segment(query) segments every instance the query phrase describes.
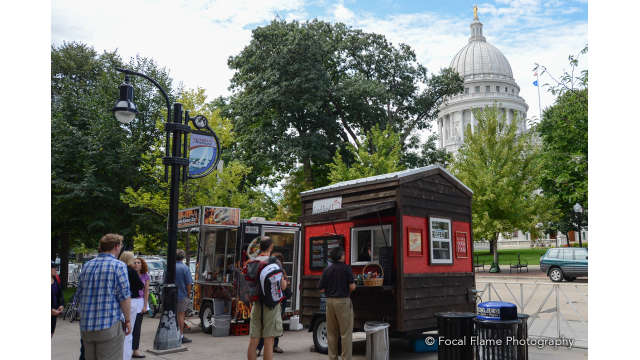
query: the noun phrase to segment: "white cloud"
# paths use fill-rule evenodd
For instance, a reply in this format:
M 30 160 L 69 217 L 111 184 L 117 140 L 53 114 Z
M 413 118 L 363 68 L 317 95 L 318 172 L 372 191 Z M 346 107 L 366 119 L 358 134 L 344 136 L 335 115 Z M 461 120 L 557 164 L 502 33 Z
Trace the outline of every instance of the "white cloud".
M 251 29 L 276 17 L 288 20 L 305 20 L 310 18 L 304 0 L 223 1 L 187 0 L 113 0 L 109 2 L 92 2 L 76 0 L 57 0 L 52 3 L 52 41 L 56 44 L 66 41 L 77 40 L 90 44 L 100 51 L 118 49 L 124 59 L 137 54 L 153 58 L 162 66 L 166 66 L 174 79 L 188 87 L 203 86 L 210 97 L 229 94 L 227 89 L 232 72 L 227 65 L 228 57 L 237 54 L 251 40 Z M 587 41 L 587 21 L 570 21 L 562 14 L 576 9 L 565 2 L 530 0 L 498 0 L 494 3 L 478 3 L 480 20 L 484 23 L 484 33 L 488 40 L 503 52 L 511 64 L 515 79 L 521 88 L 521 94 L 529 105 L 529 117 L 536 117 L 539 112 L 537 90 L 532 84 L 534 78 L 531 70 L 536 62 L 543 64 L 556 76 L 568 68 L 567 55 L 578 53 Z M 384 34 L 393 44 L 406 43 L 414 49 L 419 61 L 433 73 L 448 66 L 454 55 L 467 43 L 472 15 L 471 11 L 451 16 L 430 12 L 389 15 L 376 15 L 366 11 L 349 9 L 351 1 L 307 0 L 308 4 L 326 8 L 325 20 L 343 22 L 366 31 Z M 554 100 L 546 91 L 542 91 L 542 106 L 550 106 Z M 587 65 L 585 57 L 580 65 Z
M 220 1 L 191 0 L 187 1 L 163 0 L 116 0 L 108 1 L 57 0 L 52 3 L 52 42 L 59 45 L 64 41 L 81 41 L 93 46 L 97 51 L 117 49 L 125 61 L 137 54 L 152 58 L 169 69 L 174 80 L 192 88 L 199 86 L 205 88 L 210 98 L 229 94 L 227 89 L 232 72 L 227 65 L 228 57 L 237 54 L 251 40 L 251 30 L 256 24 L 272 20 L 277 16 L 284 18 L 299 18 L 305 14 L 302 0 L 272 0 L 252 1 L 248 0 Z

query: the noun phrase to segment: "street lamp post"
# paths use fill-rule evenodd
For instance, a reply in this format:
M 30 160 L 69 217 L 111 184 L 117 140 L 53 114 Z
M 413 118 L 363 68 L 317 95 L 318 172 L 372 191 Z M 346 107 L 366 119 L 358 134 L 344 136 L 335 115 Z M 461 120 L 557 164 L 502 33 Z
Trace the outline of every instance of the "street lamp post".
M 167 230 L 168 228 L 167 272 L 163 289 L 163 300 L 164 308 L 155 337 L 153 348 L 154 352 L 173 352 L 187 349 L 182 346 L 176 319 L 177 291 L 175 284 L 177 237 L 177 224 L 179 200 L 179 183 L 187 180 L 187 175 L 189 163 L 187 152 L 187 134 L 192 131 L 187 122 L 195 120 L 189 118 L 188 114 L 183 118 L 182 103 L 173 103 L 173 116 L 171 116 L 171 104 L 167 93 L 156 81 L 144 74 L 130 70 L 117 68 L 116 70 L 125 74 L 125 81 L 120 87 L 120 96 L 113 109 L 114 114 L 117 120 L 124 124 L 130 123 L 135 117 L 137 109 L 133 101 L 133 88 L 130 82 L 130 75 L 139 76 L 149 81 L 160 91 L 164 98 L 167 106 L 167 119 L 165 125 L 165 156 L 162 161 L 165 166 L 165 181 L 168 181 L 168 167 L 171 168 L 169 214 Z M 201 122 L 203 117 L 197 117 Z
M 579 239 L 579 247 L 582 247 L 581 230 L 582 216 L 583 210 L 582 206 L 578 203 L 576 203 L 573 207 L 573 209 L 576 214 L 577 224 Z

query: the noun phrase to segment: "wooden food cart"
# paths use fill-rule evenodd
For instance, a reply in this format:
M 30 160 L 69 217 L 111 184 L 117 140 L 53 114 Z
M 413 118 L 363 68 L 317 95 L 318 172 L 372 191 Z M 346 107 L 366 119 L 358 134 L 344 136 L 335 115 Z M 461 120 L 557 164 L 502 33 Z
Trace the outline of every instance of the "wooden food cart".
M 202 330 L 209 334 L 212 330 L 212 317 L 216 308 L 215 301 L 224 306 L 224 312 L 234 314 L 234 321 L 248 318 L 251 304 L 240 304 L 236 301 L 237 293 L 237 277 L 247 259 L 247 247 L 257 236 L 268 236 L 274 241 L 274 250 L 283 254 L 283 265 L 292 285 L 292 298 L 287 301 L 285 311 L 285 323 L 289 323 L 289 318 L 295 317 L 296 321 L 299 313 L 299 286 L 300 225 L 296 223 L 275 221 L 268 221 L 263 218 L 240 219 L 240 209 L 208 206 L 179 210 L 178 228 L 190 234 L 195 233 L 198 240 L 194 290 L 194 310 L 199 312 Z
M 361 331 L 366 321 L 384 321 L 390 323 L 392 336 L 405 336 L 436 329 L 435 313 L 445 311 L 475 311 L 474 291 L 475 283 L 472 256 L 473 247 L 471 224 L 472 191 L 460 181 L 439 165 L 425 167 L 343 182 L 301 193 L 304 248 L 302 258 L 302 323 L 314 332 L 314 343 L 318 351 L 326 353 L 326 326 L 323 297 L 317 287 L 320 276 L 328 263 L 327 255 L 335 245 L 345 248 L 345 262 L 351 266 L 355 278 L 362 273 L 364 267 L 373 263 L 382 267 L 383 283 L 379 286 L 364 286 L 360 283 L 351 295 L 354 312 L 354 328 Z

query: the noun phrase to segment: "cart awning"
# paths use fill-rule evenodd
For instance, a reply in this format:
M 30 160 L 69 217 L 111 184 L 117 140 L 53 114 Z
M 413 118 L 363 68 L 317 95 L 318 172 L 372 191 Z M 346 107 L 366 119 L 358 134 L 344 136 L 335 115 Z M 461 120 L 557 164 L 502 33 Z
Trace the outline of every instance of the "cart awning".
M 375 214 L 387 210 L 392 209 L 396 207 L 396 200 L 392 201 L 386 201 L 369 203 L 346 207 L 339 209 L 318 214 L 314 214 L 299 218 L 299 222 L 305 225 L 317 224 L 324 223 L 349 220 L 369 214 Z

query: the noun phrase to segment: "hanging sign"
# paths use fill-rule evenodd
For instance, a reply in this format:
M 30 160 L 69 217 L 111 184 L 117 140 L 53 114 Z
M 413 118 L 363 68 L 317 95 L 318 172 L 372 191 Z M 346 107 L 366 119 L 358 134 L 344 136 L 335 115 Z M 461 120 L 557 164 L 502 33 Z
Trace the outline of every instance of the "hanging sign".
M 212 225 L 233 226 L 237 227 L 240 223 L 240 208 L 215 207 L 205 206 L 204 209 L 203 225 Z
M 328 198 L 316 200 L 313 201 L 312 214 L 322 213 L 338 209 L 341 209 L 342 205 L 342 197 L 335 197 L 331 198 Z
M 214 133 L 210 135 L 193 131 L 190 137 L 189 162 L 189 178 L 196 178 L 203 177 L 211 173 L 216 166 L 220 156 L 218 137 Z

